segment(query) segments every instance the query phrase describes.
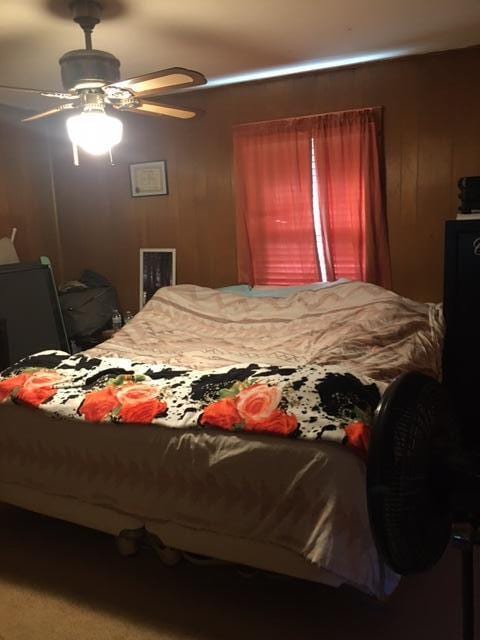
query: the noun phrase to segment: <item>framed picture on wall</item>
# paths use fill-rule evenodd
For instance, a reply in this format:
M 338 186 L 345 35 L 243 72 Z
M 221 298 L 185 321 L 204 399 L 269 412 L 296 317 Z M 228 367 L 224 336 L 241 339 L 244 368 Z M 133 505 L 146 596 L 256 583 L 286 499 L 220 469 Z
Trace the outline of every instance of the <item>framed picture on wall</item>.
M 140 293 L 139 306 L 140 310 L 159 288 L 176 284 L 176 250 L 169 248 L 164 249 L 148 248 L 142 248 L 140 251 L 140 267 L 139 272 L 140 276 L 139 287 Z
M 130 171 L 131 191 L 132 197 L 139 197 L 161 195 L 168 195 L 168 188 L 166 166 L 165 160 L 150 162 L 143 162 L 134 164 L 130 164 Z

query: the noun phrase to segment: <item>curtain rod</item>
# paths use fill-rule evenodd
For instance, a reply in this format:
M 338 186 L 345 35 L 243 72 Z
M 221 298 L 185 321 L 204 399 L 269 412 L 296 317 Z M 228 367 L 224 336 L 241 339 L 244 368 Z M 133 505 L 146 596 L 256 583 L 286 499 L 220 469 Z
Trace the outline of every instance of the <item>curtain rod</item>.
M 300 116 L 295 116 L 283 118 L 276 118 L 272 120 L 254 121 L 255 122 L 240 123 L 233 126 L 235 127 L 240 127 L 279 121 L 287 121 L 314 118 L 322 116 L 333 115 L 358 111 L 378 110 L 378 109 L 382 110 L 384 107 L 380 105 L 376 105 L 378 106 L 353 108 L 349 109 L 341 110 L 330 112 L 319 113 Z

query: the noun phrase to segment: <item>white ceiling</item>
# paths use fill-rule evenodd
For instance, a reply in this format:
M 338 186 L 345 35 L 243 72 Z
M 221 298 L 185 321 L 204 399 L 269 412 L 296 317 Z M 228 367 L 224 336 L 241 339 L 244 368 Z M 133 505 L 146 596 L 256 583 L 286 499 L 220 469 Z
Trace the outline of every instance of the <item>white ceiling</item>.
M 235 76 L 266 70 L 271 74 L 290 72 L 290 65 L 303 65 L 303 69 L 331 66 L 348 62 L 463 47 L 480 44 L 480 0 L 110 0 L 110 12 L 118 15 L 105 18 L 93 34 L 94 47 L 108 51 L 120 58 L 122 79 L 173 66 L 181 66 L 202 71 L 212 84 L 223 83 Z M 69 18 L 65 0 L 0 0 L 0 83 L 45 89 L 61 89 L 58 59 L 65 51 L 84 47 L 82 32 Z M 0 102 L 28 107 L 47 108 L 52 102 L 46 98 L 33 98 L 0 90 Z M 108 14 L 109 0 L 103 0 Z

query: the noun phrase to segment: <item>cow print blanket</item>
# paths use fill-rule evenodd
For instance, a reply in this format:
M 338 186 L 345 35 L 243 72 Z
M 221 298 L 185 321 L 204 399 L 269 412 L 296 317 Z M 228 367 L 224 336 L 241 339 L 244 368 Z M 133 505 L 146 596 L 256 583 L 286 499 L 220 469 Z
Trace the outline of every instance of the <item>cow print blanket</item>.
M 324 367 L 313 365 L 294 367 L 248 364 L 198 371 L 157 364 L 153 365 L 112 357 L 96 358 L 81 354 L 71 355 L 56 351 L 48 351 L 28 357 L 3 372 L 0 378 L 0 402 L 11 402 L 39 409 L 56 418 L 74 419 L 94 423 L 110 422 L 117 424 L 153 425 L 178 429 L 193 428 L 213 428 L 236 432 L 265 433 L 302 439 L 332 441 L 350 446 L 364 458 L 368 445 L 369 429 L 374 411 L 380 399 L 380 390 L 372 380 L 353 375 L 339 367 Z

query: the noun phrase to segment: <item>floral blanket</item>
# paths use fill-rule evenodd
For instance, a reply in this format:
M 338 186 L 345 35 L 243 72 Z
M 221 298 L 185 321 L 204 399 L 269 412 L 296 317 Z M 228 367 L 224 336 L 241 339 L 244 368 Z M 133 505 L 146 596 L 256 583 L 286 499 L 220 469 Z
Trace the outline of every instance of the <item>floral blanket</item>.
M 349 446 L 365 457 L 373 413 L 380 399 L 380 389 L 371 379 L 351 374 L 340 367 L 311 365 L 294 367 L 265 365 L 251 363 L 200 371 L 158 364 L 147 364 L 121 358 L 109 357 L 96 358 L 82 354 L 70 355 L 62 352 L 48 351 L 28 357 L 3 372 L 0 378 L 0 403 L 11 402 L 42 410 L 57 418 L 75 419 L 95 423 L 109 422 L 119 424 L 151 425 L 178 429 L 193 428 L 214 428 L 228 431 L 257 433 L 312 440 L 332 441 Z

